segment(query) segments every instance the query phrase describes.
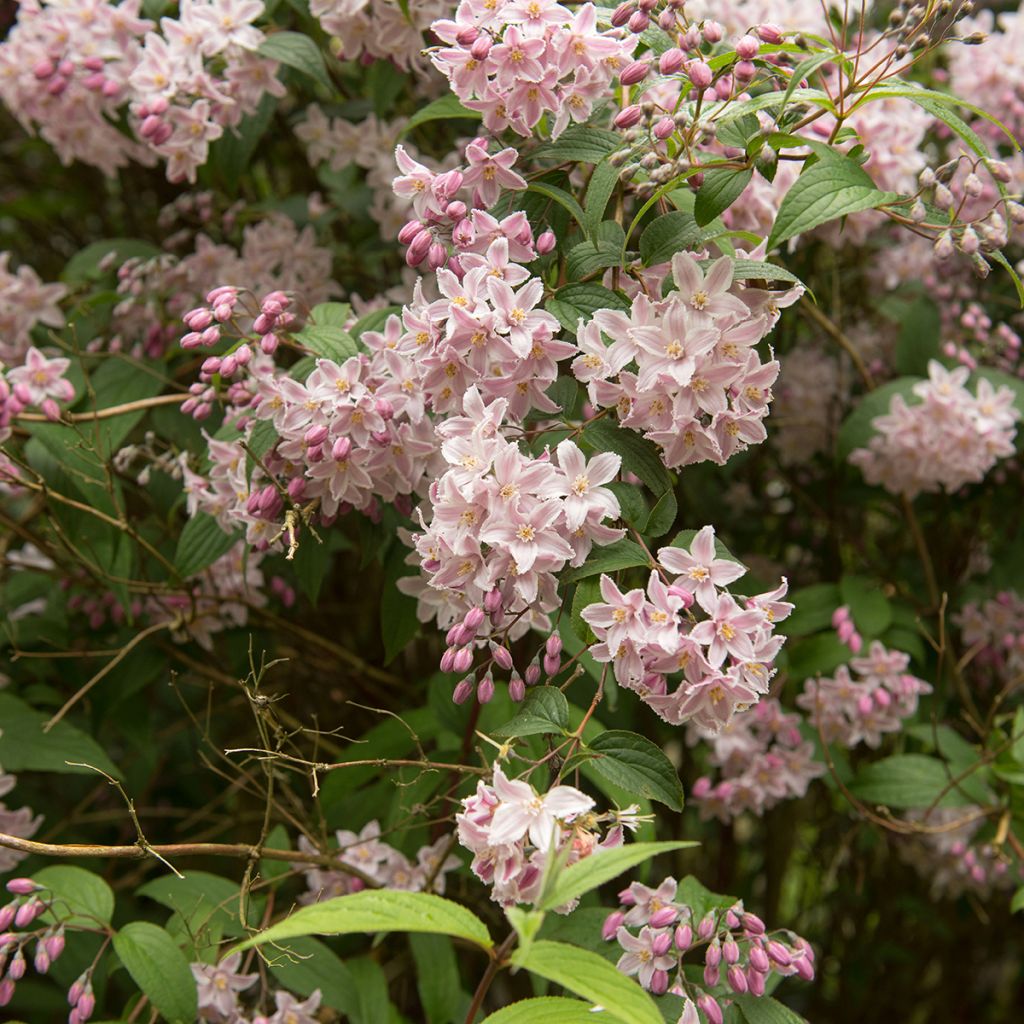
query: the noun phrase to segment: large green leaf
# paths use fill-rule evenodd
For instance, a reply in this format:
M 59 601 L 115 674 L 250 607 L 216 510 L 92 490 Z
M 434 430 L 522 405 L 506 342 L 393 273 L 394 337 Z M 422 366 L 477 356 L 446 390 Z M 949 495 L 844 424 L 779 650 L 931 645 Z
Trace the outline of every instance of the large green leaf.
M 595 167 L 587 188 L 585 203 L 585 224 L 588 235 L 594 237 L 603 219 L 606 207 L 617 185 L 620 169 L 612 164 L 609 158 L 605 158 Z
M 556 686 L 539 686 L 530 688 L 520 709 L 513 719 L 493 732 L 495 736 L 502 737 L 511 737 L 557 733 L 565 733 L 569 727 L 568 703 L 566 697 Z
M 240 950 L 267 943 L 275 943 L 298 936 L 389 932 L 394 931 L 445 934 L 464 939 L 486 949 L 492 948 L 493 943 L 483 922 L 468 910 L 454 902 L 435 895 L 394 890 L 365 890 L 301 908 L 287 918 L 235 947 Z
M 466 997 L 461 986 L 457 956 L 452 943 L 447 937 L 418 934 L 410 934 L 409 942 L 416 968 L 416 982 L 421 1004 L 425 1013 L 427 1024 L 449 1024 L 455 1020 Z
M 620 134 L 611 130 L 579 125 L 574 125 L 566 129 L 557 140 L 537 147 L 530 156 L 535 160 L 549 159 L 556 163 L 576 162 L 597 164 L 608 155 L 620 148 L 622 140 Z
M 964 806 L 973 803 L 973 798 L 950 784 L 954 774 L 951 768 L 936 758 L 919 754 L 900 754 L 870 763 L 861 768 L 849 786 L 851 792 L 863 801 L 895 808 L 915 808 L 928 807 L 948 788 L 938 805 L 942 807 Z
M 609 730 L 600 734 L 588 745 L 587 750 L 596 756 L 584 762 L 585 766 L 632 794 L 658 801 L 677 811 L 683 810 L 683 790 L 675 768 L 662 749 L 644 736 L 626 730 Z
M 268 968 L 275 978 L 290 990 L 305 998 L 320 989 L 323 1005 L 351 1016 L 356 1004 L 356 985 L 351 973 L 345 963 L 325 944 L 311 937 L 289 939 L 287 951 L 268 950 Z
M 622 470 L 636 474 L 658 497 L 672 486 L 672 478 L 661 459 L 656 445 L 636 432 L 620 426 L 614 421 L 605 417 L 588 424 L 582 435 L 584 441 L 597 451 L 610 451 L 622 456 Z
M 266 37 L 257 49 L 261 56 L 274 60 L 311 77 L 329 91 L 335 91 L 327 71 L 323 55 L 313 40 L 304 34 L 293 32 L 277 32 Z
M 719 168 L 705 172 L 704 180 L 696 194 L 694 212 L 696 224 L 702 227 L 708 224 L 732 205 L 739 197 L 749 183 L 753 175 L 753 169 Z
M 85 764 L 118 778 L 122 777 L 117 768 L 98 744 L 89 736 L 65 720 L 59 722 L 47 732 L 42 731 L 50 716 L 33 709 L 12 695 L 0 691 L 0 765 L 9 772 L 33 771 L 95 774 L 90 768 L 79 766 Z
M 560 584 L 570 584 L 584 578 L 633 567 L 650 566 L 650 558 L 640 545 L 625 537 L 607 546 L 594 548 L 584 563 L 579 567 L 567 570 L 559 578 Z
M 564 997 L 539 997 L 519 1001 L 503 1008 L 485 1019 L 481 1024 L 594 1024 L 608 1017 L 604 1014 L 595 1015 L 592 1003 Z
M 650 223 L 640 236 L 639 249 L 641 259 L 647 267 L 669 261 L 677 252 L 694 248 L 708 235 L 703 227 L 697 223 L 694 214 L 686 211 L 678 210 L 663 215 Z
M 187 959 L 166 931 L 149 922 L 137 921 L 128 924 L 114 935 L 113 942 L 114 950 L 133 980 L 148 998 L 155 1009 L 171 1024 L 194 1024 L 197 1013 L 197 989 Z
M 806 168 L 789 189 L 781 205 L 768 241 L 769 249 L 816 227 L 849 214 L 873 208 L 899 200 L 899 194 L 878 189 L 872 179 L 852 158 L 838 158 L 822 160 Z
M 60 919 L 70 928 L 94 929 L 99 925 L 110 923 L 115 907 L 114 895 L 108 884 L 96 874 L 74 865 L 54 865 L 40 870 L 32 876 L 35 882 L 49 890 L 45 897 L 52 900 L 54 909 L 46 914 L 47 919 Z
M 597 954 L 561 943 L 538 939 L 531 945 L 525 954 L 520 949 L 512 958 L 515 965 L 561 986 L 571 992 L 600 1005 L 624 1024 L 662 1024 L 662 1018 L 653 1000 L 636 982 L 622 974 L 611 964 Z
M 621 245 L 604 239 L 582 241 L 571 248 L 566 257 L 566 274 L 571 281 L 579 281 L 607 268 L 620 265 L 622 258 Z
M 406 121 L 401 130 L 400 137 L 406 135 L 413 129 L 423 124 L 436 120 L 466 119 L 471 120 L 480 120 L 482 116 L 480 112 L 471 110 L 463 106 L 454 94 L 448 93 L 421 108 Z
M 554 878 L 553 884 L 543 893 L 540 909 L 551 910 L 575 899 L 658 855 L 696 846 L 696 841 L 666 841 L 662 842 L 633 843 L 606 850 L 601 850 L 561 870 Z
M 187 578 L 200 572 L 229 551 L 238 541 L 238 535 L 225 532 L 213 517 L 205 513 L 199 512 L 188 521 L 179 536 L 174 563 L 182 578 Z
M 189 870 L 185 876 L 166 875 L 149 881 L 137 890 L 137 894 L 147 897 L 180 914 L 190 925 L 192 931 L 198 931 L 206 925 L 216 926 L 219 931 L 229 934 L 240 934 L 243 930 L 238 919 L 239 884 L 235 881 L 203 871 Z
M 886 630 L 892 622 L 893 617 L 891 604 L 885 596 L 877 582 L 862 576 L 845 574 L 839 582 L 841 602 L 849 607 L 855 625 L 865 639 L 874 639 Z
M 734 1005 L 739 1008 L 746 1024 L 806 1024 L 805 1020 L 787 1007 L 770 996 L 763 996 L 757 997 L 747 994 L 733 996 Z
M 628 311 L 631 305 L 616 293 L 595 282 L 574 282 L 558 290 L 545 304 L 546 310 L 554 315 L 566 330 L 575 334 L 580 319 L 590 320 L 597 309 L 609 309 L 623 311 Z

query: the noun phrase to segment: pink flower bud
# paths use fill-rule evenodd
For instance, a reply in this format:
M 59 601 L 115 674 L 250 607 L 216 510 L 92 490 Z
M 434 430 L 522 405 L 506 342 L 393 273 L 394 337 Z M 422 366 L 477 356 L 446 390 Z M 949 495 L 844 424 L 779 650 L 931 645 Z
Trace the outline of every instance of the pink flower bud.
M 525 681 L 528 686 L 536 685 L 539 681 L 541 676 L 541 670 L 539 665 L 535 661 L 528 666 L 524 675 Z
M 553 656 L 560 654 L 563 648 L 563 642 L 561 636 L 557 633 L 552 632 L 547 638 L 545 642 L 545 647 L 546 653 Z
M 676 27 L 678 18 L 676 13 L 672 8 L 667 8 L 658 15 L 658 24 L 661 29 L 667 33 L 672 33 Z
M 766 972 L 748 969 L 745 973 L 748 986 L 748 992 L 756 997 L 760 997 L 765 994 L 766 986 Z
M 627 887 L 618 893 L 618 900 L 621 905 L 626 906 L 633 906 L 636 902 L 636 897 L 632 890 L 632 887 Z
M 414 267 L 420 264 L 427 255 L 431 247 L 434 243 L 433 235 L 429 229 L 423 229 L 414 237 L 406 254 L 406 260 L 407 264 Z
M 76 1008 L 82 1021 L 87 1020 L 92 1014 L 95 1008 L 95 998 L 92 989 L 91 984 L 87 984 L 85 991 L 79 1000 Z
M 602 937 L 604 941 L 609 941 L 615 937 L 618 929 L 623 923 L 625 916 L 624 912 L 616 910 L 612 912 L 606 917 L 602 927 Z
M 547 654 L 543 657 L 543 664 L 544 672 L 549 676 L 553 676 L 557 674 L 561 666 L 560 656 Z
M 492 640 L 489 644 L 489 650 L 496 664 L 501 668 L 507 671 L 513 669 L 513 659 L 511 654 L 506 647 L 495 643 Z
M 424 229 L 424 225 L 418 220 L 409 220 L 400 230 L 397 236 L 398 242 L 403 245 L 409 245 L 418 234 Z
M 486 617 L 484 609 L 477 606 L 475 606 L 467 612 L 462 621 L 464 626 L 475 633 Z
M 493 678 L 490 673 L 486 673 L 480 681 L 477 688 L 477 698 L 480 704 L 485 704 L 490 702 L 494 695 L 495 689 Z
M 8 967 L 8 977 L 16 981 L 24 977 L 27 967 L 27 965 L 22 948 L 19 948 L 12 959 Z
M 747 992 L 748 986 L 745 974 L 742 968 L 736 965 L 728 967 L 726 974 L 726 979 L 729 986 L 738 994 L 743 994 Z
M 673 47 L 665 51 L 659 58 L 659 70 L 664 75 L 671 75 L 676 74 L 681 71 L 685 62 L 685 55 L 682 50 L 677 47 Z
M 650 24 L 650 18 L 648 14 L 642 10 L 638 10 L 630 16 L 627 24 L 630 31 L 635 34 L 639 34 L 646 30 Z
M 751 936 L 756 936 L 763 935 L 766 929 L 762 920 L 754 914 L 745 912 L 741 918 L 742 927 L 747 934 Z
M 707 948 L 705 955 L 705 962 L 708 967 L 717 967 L 721 960 L 722 951 L 719 942 L 715 939 Z
M 25 927 L 29 924 L 41 913 L 45 910 L 45 904 L 41 901 L 37 899 L 32 899 L 22 904 L 17 910 L 14 919 L 15 926 L 21 928 Z
M 473 660 L 473 650 L 469 647 L 462 647 L 456 653 L 452 662 L 452 671 L 459 673 L 465 672 L 472 666 Z
M 613 124 L 620 129 L 627 129 L 636 125 L 643 119 L 643 113 L 641 108 L 637 103 L 624 108 L 615 118 Z
M 85 986 L 88 980 L 87 975 L 83 974 L 72 984 L 67 993 L 67 1001 L 69 1005 L 75 1006 L 78 1002 L 85 990 Z
M 860 634 L 855 632 L 849 639 L 848 644 L 852 652 L 855 654 L 859 653 L 863 645 L 863 640 Z
M 427 257 L 428 266 L 433 270 L 439 269 L 447 262 L 448 254 L 447 249 L 440 242 L 435 242 L 429 247 Z
M 804 981 L 813 981 L 815 974 L 814 964 L 804 955 L 793 961 L 796 972 Z
M 842 622 L 848 620 L 850 616 L 850 612 L 848 607 L 844 605 L 837 608 L 832 614 L 831 621 L 833 628 L 838 629 Z
M 555 248 L 557 240 L 554 232 L 550 230 L 546 230 L 539 235 L 536 242 L 536 247 L 537 251 L 541 256 L 551 252 Z
M 721 41 L 724 36 L 724 29 L 722 25 L 716 21 L 706 21 L 703 26 L 703 35 L 705 40 L 712 45 Z
M 275 352 L 279 344 L 279 339 L 276 334 L 270 333 L 263 336 L 260 340 L 260 346 L 261 350 L 264 354 L 271 355 Z
M 465 218 L 467 211 L 467 207 L 465 203 L 459 200 L 449 202 L 445 212 L 452 222 L 457 223 L 461 222 Z
M 492 45 L 492 40 L 490 36 L 486 35 L 480 35 L 474 42 L 470 49 L 471 56 L 477 61 L 481 61 L 485 60 L 490 52 Z
M 717 1001 L 711 995 L 705 994 L 698 998 L 697 1005 L 707 1018 L 709 1024 L 723 1024 L 723 1013 Z
M 468 677 L 458 683 L 453 692 L 452 699 L 454 703 L 460 705 L 465 703 L 473 693 L 475 681 L 473 677 Z
M 781 943 L 776 940 L 769 940 L 766 951 L 770 960 L 783 967 L 789 966 L 792 962 L 792 957 L 788 949 Z
M 650 917 L 649 922 L 650 927 L 655 928 L 664 928 L 674 924 L 678 916 L 678 911 L 675 907 L 669 906 L 664 906 L 655 911 Z M 669 941 L 666 945 L 666 950 L 671 941 L 671 933 L 665 933 Z
M 738 83 L 749 83 L 754 77 L 756 73 L 756 67 L 752 62 L 746 61 L 741 61 L 734 66 L 733 73 L 734 77 Z
M 736 54 L 741 60 L 748 61 L 754 58 L 759 51 L 759 44 L 758 39 L 751 35 L 745 35 L 736 42 L 735 49 Z
M 480 34 L 478 29 L 474 26 L 468 26 L 461 29 L 456 35 L 456 40 L 460 46 L 470 46 L 476 41 Z
M 307 430 L 304 436 L 304 442 L 308 445 L 318 445 L 323 443 L 328 437 L 328 430 L 326 426 L 322 425 L 314 425 Z
M 755 31 L 760 40 L 770 45 L 778 45 L 782 43 L 784 38 L 784 31 L 781 26 L 773 23 L 764 23 L 756 27 Z
M 514 674 L 510 679 L 508 686 L 508 690 L 510 699 L 517 703 L 522 701 L 525 697 L 526 689 L 525 683 L 522 678 L 518 674 Z
M 703 61 L 699 60 L 691 60 L 687 67 L 687 74 L 690 80 L 695 87 L 702 90 L 710 86 L 713 79 L 713 72 L 709 65 Z
M 46 59 L 42 59 L 33 66 L 33 73 L 36 78 L 40 80 L 46 79 L 52 76 L 56 69 L 52 61 Z
M 648 76 L 650 68 L 649 62 L 641 61 L 631 61 L 620 73 L 620 83 L 624 86 L 630 86 L 638 83 Z
M 37 974 L 46 974 L 51 964 L 51 959 L 44 945 L 40 942 L 36 948 L 33 963 L 34 969 Z
M 41 402 L 40 407 L 44 415 L 52 422 L 56 422 L 60 420 L 60 411 L 59 407 L 54 399 L 47 397 Z
M 9 976 L 0 981 L 0 1007 L 6 1006 L 12 1000 L 15 990 L 15 982 Z
M 676 132 L 676 126 L 673 118 L 667 116 L 660 119 L 653 127 L 653 134 L 657 140 L 663 141 L 671 137 Z
M 614 11 L 610 19 L 612 27 L 621 27 L 626 24 L 633 13 L 635 9 L 633 3 L 629 2 L 623 2 Z
M 335 440 L 332 446 L 331 454 L 333 459 L 340 462 L 348 458 L 351 451 L 352 445 L 350 438 L 343 436 Z
M 199 343 L 204 347 L 211 347 L 219 342 L 221 336 L 219 326 L 212 325 L 200 333 L 199 338 Z M 230 308 L 229 311 L 224 319 L 230 318 Z M 222 309 L 226 307 L 217 307 Z
M 657 996 L 663 994 L 667 991 L 669 983 L 669 976 L 667 972 L 661 969 L 656 969 L 651 976 L 650 985 L 650 991 Z
M 60 95 L 67 87 L 67 79 L 57 76 L 49 80 L 45 91 L 50 95 Z
M 447 647 L 440 660 L 439 667 L 441 671 L 446 673 L 451 672 L 456 652 L 456 649 L 452 647 Z
M 689 948 L 692 943 L 693 935 L 691 927 L 687 924 L 682 924 L 676 927 L 674 935 L 674 943 L 676 947 L 680 952 L 684 952 Z

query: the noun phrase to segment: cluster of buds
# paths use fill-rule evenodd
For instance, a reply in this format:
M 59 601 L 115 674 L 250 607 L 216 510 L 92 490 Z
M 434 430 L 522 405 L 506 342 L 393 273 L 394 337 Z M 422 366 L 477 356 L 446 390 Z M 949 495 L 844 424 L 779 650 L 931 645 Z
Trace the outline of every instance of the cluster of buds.
M 855 655 L 861 651 L 863 644 L 863 639 L 856 629 L 849 607 L 844 605 L 837 608 L 831 617 L 831 624 L 837 633 L 839 641 L 848 647 Z
M 990 266 L 984 255 L 1006 247 L 1012 225 L 1024 225 L 1024 205 L 1014 199 L 1002 196 L 999 189 L 1012 181 L 1012 170 L 1005 162 L 992 159 L 976 159 L 961 154 L 936 168 L 925 167 L 919 176 L 919 189 L 910 211 L 910 218 L 919 229 L 935 236 L 934 252 L 937 259 L 943 262 L 959 252 L 969 257 L 976 273 L 983 278 L 989 274 Z M 926 200 L 949 217 L 948 222 L 930 224 Z
M 42 928 L 32 928 L 33 923 L 51 907 L 51 901 L 40 895 L 48 890 L 28 878 L 16 878 L 6 882 L 6 890 L 16 898 L 0 909 L 0 1007 L 6 1006 L 13 998 L 17 984 L 26 974 L 28 967 L 26 951 L 30 943 L 34 941 L 33 967 L 37 974 L 45 975 L 66 947 L 63 924 L 50 924 Z M 73 985 L 68 998 L 72 1009 L 68 1019 L 69 1024 L 83 1024 L 91 1015 L 95 1003 L 87 977 L 83 984 L 81 978 Z M 10 931 L 12 927 L 23 931 Z
M 102 57 L 92 56 L 84 59 L 78 68 L 72 60 L 43 58 L 34 65 L 33 74 L 48 95 L 56 97 L 65 91 L 78 71 L 82 74 L 81 85 L 90 91 L 101 93 L 106 99 L 112 99 L 120 93 L 122 86 L 104 74 L 105 62 Z
M 478 636 L 487 619 L 493 627 L 499 628 L 504 618 L 502 592 L 495 587 L 485 596 L 483 607 L 472 607 L 461 620 L 450 628 L 446 636 L 447 646 L 440 663 L 441 671 L 462 674 L 472 668 L 477 645 L 484 645 L 488 656 L 484 664 L 463 678 L 453 690 L 453 702 L 463 704 L 475 693 L 480 704 L 489 703 L 495 692 L 493 669 L 509 672 L 508 690 L 510 698 L 517 703 L 524 699 L 527 686 L 534 686 L 542 679 L 542 671 L 549 679 L 557 675 L 561 667 L 562 640 L 557 632 L 550 633 L 545 642 L 522 674 L 517 669 L 512 655 L 502 636 Z
M 908 3 L 903 0 L 889 14 L 887 27 L 882 37 L 895 44 L 892 56 L 901 61 L 911 53 L 918 53 L 935 48 L 947 39 L 952 38 L 966 45 L 978 45 L 986 40 L 983 33 L 976 32 L 963 36 L 955 36 L 953 29 L 955 23 L 967 17 L 973 12 L 975 5 L 971 0 L 940 0 L 939 4 Z
M 678 882 L 670 876 L 654 890 L 636 881 L 619 893 L 620 908 L 607 916 L 601 933 L 606 941 L 616 939 L 624 951 L 617 964 L 619 971 L 637 977 L 642 987 L 656 995 L 670 993 L 687 999 L 679 1024 L 698 1024 L 698 1009 L 709 1024 L 723 1024 L 724 1011 L 734 995 L 764 996 L 767 979 L 772 973 L 812 980 L 814 976 L 814 953 L 808 941 L 788 931 L 769 933 L 760 918 L 745 911 L 741 901 L 727 907 L 719 905 L 698 916 L 693 907 L 677 898 Z M 691 962 L 703 956 L 703 985 L 693 979 L 693 974 L 684 973 L 684 961 L 689 954 Z

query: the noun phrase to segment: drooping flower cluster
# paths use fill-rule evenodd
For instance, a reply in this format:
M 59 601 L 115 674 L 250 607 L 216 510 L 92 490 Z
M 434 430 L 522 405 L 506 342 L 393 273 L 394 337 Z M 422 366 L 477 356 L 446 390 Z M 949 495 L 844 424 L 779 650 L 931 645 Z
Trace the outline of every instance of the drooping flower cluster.
M 660 446 L 664 462 L 671 468 L 709 460 L 722 465 L 731 455 L 766 438 L 764 423 L 780 365 L 775 361 L 762 362 L 755 347 L 775 325 L 779 308 L 799 298 L 798 288 L 783 295 L 734 285 L 732 260 L 721 257 L 705 273 L 690 253 L 677 253 L 671 262 L 675 289 L 664 300 L 653 300 L 643 293 L 634 298 L 630 313 L 601 309 L 577 332 L 581 353 L 571 366 L 575 376 L 587 384 L 592 403 L 601 408 L 615 408 L 620 424 L 640 432 Z M 613 344 L 606 347 L 601 333 L 611 337 Z
M 929 882 L 934 896 L 955 897 L 966 892 L 986 897 L 995 892 L 1019 887 L 1024 881 L 1024 864 L 1006 845 L 998 847 L 991 841 L 983 841 L 977 837 L 985 820 L 980 808 L 973 805 L 942 807 L 907 813 L 908 820 L 925 828 L 900 844 L 901 855 Z
M 877 749 L 885 734 L 901 731 L 903 720 L 916 713 L 920 696 L 932 692 L 931 684 L 906 672 L 911 657 L 903 652 L 888 649 L 878 640 L 872 642 L 866 657 L 852 659 L 849 665 L 840 666 L 832 676 L 805 680 L 803 692 L 796 698 L 796 703 L 807 712 L 810 724 L 819 731 L 826 742 L 836 742 L 851 749 L 862 743 Z
M 423 531 L 410 537 L 415 551 L 408 561 L 420 565 L 423 576 L 405 578 L 399 586 L 418 597 L 422 622 L 436 615 L 439 625 L 446 630 L 473 608 L 486 608 L 489 614 L 476 623 L 467 643 L 482 643 L 487 634 L 520 636 L 532 625 L 546 631 L 551 628 L 546 614 L 558 607 L 557 574 L 568 565 L 580 566 L 595 543 L 602 545 L 621 538 L 625 532 L 605 524 L 621 515 L 617 499 L 605 486 L 620 471 L 620 456 L 604 453 L 587 461 L 574 441 L 560 442 L 553 460 L 547 452 L 535 459 L 499 432 L 508 407 L 504 398 L 485 406 L 475 387 L 465 397 L 465 416 L 449 418 L 437 427 L 447 471 L 430 486 L 429 503 L 422 507 Z
M 168 179 L 195 181 L 196 169 L 207 161 L 209 145 L 255 110 L 264 95 L 282 96 L 285 88 L 277 79 L 278 64 L 256 54 L 265 35 L 252 24 L 265 10 L 260 0 L 197 0 L 181 6 L 178 18 L 161 17 L 158 33 L 153 22 L 140 16 L 139 0 L 122 2 L 58 3 L 46 0 L 21 5 L 18 23 L 0 50 L 0 97 L 29 131 L 36 127 L 66 163 L 78 158 L 111 174 L 131 160 L 152 164 L 155 154 L 166 160 Z M 139 142 L 127 138 L 116 127 L 127 104 Z
M 310 12 L 336 41 L 334 49 L 340 59 L 364 61 L 387 60 L 404 70 L 412 70 L 424 76 L 429 72 L 429 64 L 423 56 L 424 36 L 435 19 L 450 11 L 451 5 L 447 0 L 410 0 L 406 4 L 395 0 L 311 0 Z
M 783 600 L 788 588 L 784 578 L 777 590 L 751 598 L 736 598 L 724 588 L 745 573 L 744 566 L 716 554 L 713 528 L 707 525 L 694 536 L 689 550 L 669 546 L 658 551 L 658 568 L 651 573 L 646 590 L 638 588 L 623 593 L 611 578 L 602 574 L 600 584 L 603 602 L 587 606 L 580 613 L 600 641 L 589 649 L 596 661 L 612 664 L 617 682 L 633 690 L 667 722 L 677 725 L 690 721 L 715 734 L 739 712 L 759 702 L 775 672 L 773 661 L 785 639 L 773 633 L 774 625 L 789 615 L 793 606 Z
M 587 2 L 574 13 L 552 0 L 513 0 L 507 3 L 495 3 L 490 0 L 462 0 L 453 20 L 437 20 L 431 28 L 445 45 L 432 53 L 433 64 L 449 79 L 451 89 L 469 109 L 481 111 L 486 129 L 497 134 L 510 127 L 521 136 L 529 136 L 544 114 L 553 115 L 551 130 L 556 139 L 570 122 L 586 122 L 597 103 L 609 94 L 611 81 L 627 66 L 638 39 L 634 35 L 597 29 L 597 8 Z
M 65 927 L 62 919 L 68 917 L 67 904 L 54 898 L 54 894 L 29 878 L 16 878 L 6 882 L 6 890 L 16 898 L 0 909 L 0 1007 L 6 1006 L 13 998 L 17 984 L 27 973 L 29 962 L 27 955 L 32 944 L 34 948 L 31 964 L 37 974 L 46 975 L 65 949 Z M 68 994 L 68 1003 L 72 1008 L 68 1024 L 83 1024 L 91 1014 L 94 1004 L 90 985 L 75 982 Z M 0 857 L 0 872 L 4 868 Z M 35 924 L 45 914 L 45 920 Z M 7 853 L 0 849 L 0 855 Z
M 297 863 L 295 869 L 304 870 L 308 891 L 298 898 L 301 903 L 308 904 L 359 891 L 370 885 L 382 888 L 445 893 L 446 873 L 462 865 L 460 859 L 448 854 L 453 841 L 450 834 L 444 835 L 432 844 L 421 848 L 412 861 L 394 847 L 381 840 L 381 829 L 378 820 L 372 820 L 358 833 L 342 829 L 336 832 L 338 864 L 350 869 L 313 866 Z M 299 836 L 298 849 L 306 853 L 317 853 L 317 848 L 304 836 Z
M 21 838 L 31 838 L 42 824 L 42 817 L 35 815 L 29 807 L 22 807 L 16 810 L 8 806 L 1 798 L 0 801 L 0 831 Z M 26 856 L 24 853 L 0 847 L 0 875 L 7 873 Z M 5 773 L 0 765 L 0 798 L 7 796 L 16 785 L 18 779 L 13 774 Z
M 64 327 L 65 318 L 59 304 L 68 292 L 63 284 L 44 284 L 34 269 L 24 263 L 14 272 L 10 267 L 11 252 L 0 252 L 0 363 L 16 364 L 21 362 L 31 345 L 31 333 L 38 323 L 55 328 Z
M 980 602 L 967 602 L 953 620 L 961 628 L 962 650 L 973 652 L 970 664 L 971 671 L 980 670 L 985 682 L 1004 684 L 1024 673 L 1024 600 L 1014 589 L 998 592 L 995 598 Z
M 214 964 L 198 962 L 190 965 L 197 989 L 199 1021 L 208 1024 L 295 1024 L 318 1024 L 321 999 L 320 989 L 315 989 L 304 1001 L 283 990 L 274 991 L 275 1010 L 269 1017 L 261 1012 L 249 1019 L 239 1001 L 239 994 L 248 991 L 260 978 L 260 973 L 244 974 L 240 971 L 242 953 L 235 953 Z
M 727 823 L 745 811 L 759 815 L 782 801 L 802 797 L 806 794 L 809 783 L 826 772 L 825 765 L 813 759 L 813 743 L 804 740 L 799 728 L 801 715 L 785 712 L 778 700 L 767 697 L 747 712 L 737 715 L 716 734 L 693 724 L 688 728 L 690 742 L 706 741 L 710 748 L 708 761 L 721 772 L 716 784 L 707 776 L 700 777 L 691 788 L 690 799 L 699 806 L 702 819 L 716 818 Z
M 801 345 L 780 359 L 781 368 L 774 404 L 772 443 L 778 448 L 780 461 L 788 467 L 806 463 L 817 453 L 826 451 L 838 423 L 839 400 L 846 390 L 838 362 L 819 347 Z
M 999 459 L 1013 455 L 1016 424 L 1021 415 L 1014 406 L 1014 393 L 1004 385 L 995 389 L 988 380 L 979 378 L 974 396 L 965 386 L 970 371 L 964 366 L 947 371 L 937 360 L 929 361 L 929 379 L 915 384 L 912 392 L 922 401 L 909 406 L 900 394 L 892 397 L 888 413 L 871 421 L 876 432 L 866 448 L 856 449 L 848 459 L 862 471 L 868 483 L 881 485 L 893 493 L 913 497 L 920 493 L 943 489 L 950 493 L 969 483 L 980 482 Z
M 555 856 L 563 864 L 572 864 L 590 855 L 600 855 L 601 849 L 622 845 L 624 828 L 635 828 L 634 808 L 599 816 L 592 813 L 594 802 L 589 796 L 570 786 L 558 785 L 539 795 L 527 781 L 508 778 L 500 766 L 495 766 L 492 785 L 480 781 L 474 794 L 462 801 L 462 809 L 456 816 L 459 843 L 474 854 L 471 868 L 480 880 L 491 886 L 491 898 L 503 906 L 534 902 L 538 899 L 546 865 Z M 599 834 L 600 821 L 614 822 L 602 840 Z M 557 911 L 568 912 L 576 906 L 574 901 Z
M 619 971 L 636 978 L 642 987 L 656 995 L 670 993 L 687 999 L 679 1024 L 697 1024 L 698 1020 L 722 1024 L 724 1011 L 735 995 L 763 996 L 771 973 L 813 980 L 815 952 L 806 940 L 789 931 L 768 932 L 759 917 L 745 911 L 742 902 L 713 904 L 702 916 L 686 901 L 675 878 L 668 877 L 655 890 L 636 881 L 619 893 L 620 907 L 606 918 L 602 931 L 605 941 L 615 938 L 624 951 L 617 963 Z M 683 968 L 692 967 L 702 958 L 704 966 L 700 982 Z

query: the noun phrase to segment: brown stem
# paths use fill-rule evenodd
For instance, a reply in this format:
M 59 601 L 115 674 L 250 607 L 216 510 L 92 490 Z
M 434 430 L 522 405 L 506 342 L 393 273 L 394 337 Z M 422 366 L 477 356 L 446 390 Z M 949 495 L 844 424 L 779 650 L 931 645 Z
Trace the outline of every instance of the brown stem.
M 505 958 L 512 948 L 516 939 L 516 934 L 513 930 L 506 938 L 497 949 L 493 951 L 492 957 L 475 991 L 465 1019 L 465 1024 L 473 1024 L 482 1007 L 484 1000 L 496 974 L 505 964 Z
M 181 404 L 190 396 L 186 394 L 169 394 L 134 401 L 101 409 L 78 413 L 65 413 L 59 422 L 68 423 L 89 422 L 116 417 L 155 407 L 174 404 Z M 45 414 L 21 413 L 15 419 L 20 422 L 53 422 Z

